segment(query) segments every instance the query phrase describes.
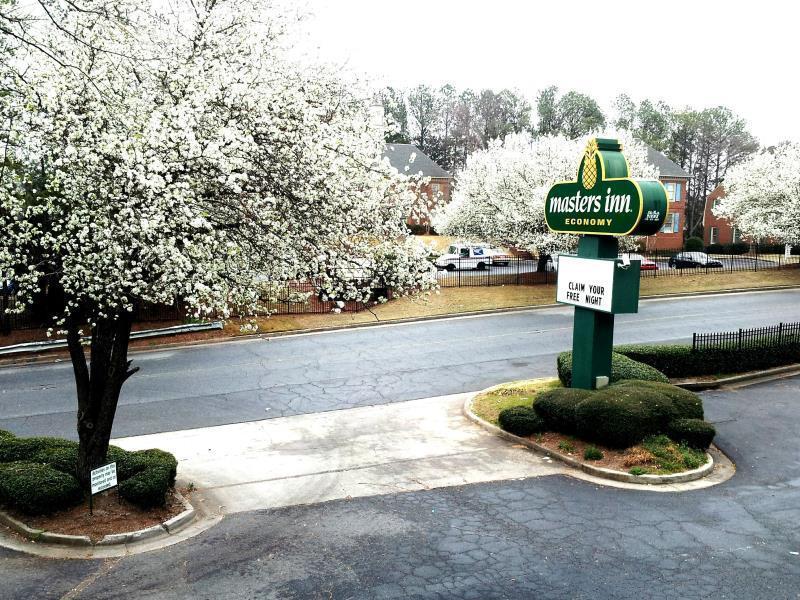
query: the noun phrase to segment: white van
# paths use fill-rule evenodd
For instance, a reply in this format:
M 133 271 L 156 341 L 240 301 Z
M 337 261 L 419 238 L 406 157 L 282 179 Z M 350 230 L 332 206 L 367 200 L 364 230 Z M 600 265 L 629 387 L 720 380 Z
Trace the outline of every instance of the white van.
M 493 262 L 493 257 L 489 249 L 481 245 L 465 244 L 454 244 L 449 246 L 445 253 L 438 257 L 434 263 L 437 269 L 445 269 L 449 271 L 453 271 L 459 269 L 472 269 L 483 270 L 489 267 Z

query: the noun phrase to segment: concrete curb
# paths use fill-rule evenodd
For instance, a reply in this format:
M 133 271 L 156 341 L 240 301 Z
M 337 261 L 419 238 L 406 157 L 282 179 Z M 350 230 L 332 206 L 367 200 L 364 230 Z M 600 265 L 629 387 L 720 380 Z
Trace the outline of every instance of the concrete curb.
M 526 446 L 543 453 L 551 458 L 556 459 L 595 477 L 626 483 L 652 485 L 685 483 L 700 479 L 712 473 L 715 465 L 713 457 L 706 451 L 708 460 L 705 465 L 695 469 L 681 473 L 665 475 L 658 475 L 648 474 L 637 476 L 619 471 L 593 466 L 545 447 L 531 440 L 514 435 L 484 420 L 471 410 L 472 401 L 481 391 L 466 397 L 463 407 L 463 413 L 470 420 L 490 432 L 509 441 Z
M 190 333 L 224 329 L 223 321 L 214 321 L 209 323 L 179 325 L 175 326 L 145 330 L 133 331 L 130 336 L 130 340 L 146 339 L 156 337 L 178 335 L 184 333 Z M 20 354 L 47 352 L 67 348 L 67 342 L 63 340 L 46 340 L 48 341 L 28 342 L 7 346 L 0 346 L 0 356 L 12 356 Z
M 55 533 L 33 528 L 16 519 L 4 511 L 0 511 L 0 522 L 9 528 L 32 542 L 77 547 L 104 547 L 118 545 L 125 545 L 158 537 L 167 537 L 179 531 L 187 526 L 195 519 L 196 513 L 194 507 L 175 489 L 174 494 L 183 505 L 184 511 L 165 522 L 140 530 L 115 534 L 108 534 L 98 542 L 94 542 L 87 536 L 78 536 Z
M 733 385 L 742 384 L 753 384 L 760 383 L 764 380 L 768 380 L 800 374 L 800 364 L 793 364 L 780 367 L 751 372 L 739 375 L 718 379 L 714 379 L 691 381 L 679 381 L 673 382 L 674 385 L 689 390 L 695 391 L 712 390 Z
M 358 323 L 336 326 L 292 330 L 236 336 L 229 336 L 189 342 L 179 342 L 155 345 L 144 348 L 131 348 L 128 354 L 134 354 L 181 348 L 258 340 L 334 332 L 346 330 L 382 326 L 388 326 L 430 321 L 487 316 L 567 307 L 567 305 L 552 303 L 543 305 L 522 306 L 453 313 Z M 738 288 L 723 290 L 715 290 L 686 293 L 660 294 L 640 297 L 640 300 L 678 299 L 712 295 L 761 292 L 800 289 L 800 285 L 784 285 L 753 288 Z M 63 355 L 54 353 L 48 355 L 23 358 L 16 360 L 12 359 L 0 360 L 0 367 L 11 367 L 50 361 Z

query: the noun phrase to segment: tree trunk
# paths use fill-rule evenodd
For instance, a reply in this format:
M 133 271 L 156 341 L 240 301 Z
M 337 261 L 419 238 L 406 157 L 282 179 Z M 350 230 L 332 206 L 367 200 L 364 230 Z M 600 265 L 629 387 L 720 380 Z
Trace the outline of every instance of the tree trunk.
M 87 365 L 77 322 L 67 322 L 67 337 L 76 383 L 78 401 L 77 428 L 79 439 L 79 454 L 76 474 L 80 483 L 88 490 L 91 470 L 101 466 L 105 461 L 122 384 L 139 368 L 131 369 L 127 354 L 131 329 L 131 315 L 124 311 L 114 317 L 98 319 L 91 331 L 91 363 Z

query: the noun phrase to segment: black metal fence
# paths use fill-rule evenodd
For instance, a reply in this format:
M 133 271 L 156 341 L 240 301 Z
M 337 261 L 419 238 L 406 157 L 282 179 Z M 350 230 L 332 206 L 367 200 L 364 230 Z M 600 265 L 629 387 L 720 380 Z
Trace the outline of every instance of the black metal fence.
M 739 350 L 746 348 L 771 347 L 785 345 L 800 345 L 800 322 L 793 323 L 781 323 L 777 325 L 757 328 L 743 329 L 736 331 L 713 333 L 693 334 L 692 351 L 709 350 Z
M 758 271 L 767 272 L 800 267 L 800 255 L 785 256 L 781 251 L 766 252 L 754 244 L 745 254 L 689 253 L 678 251 L 645 251 L 628 254 L 629 258 L 642 260 L 641 277 L 673 277 Z M 438 283 L 442 288 L 554 284 L 557 280 L 557 256 L 545 261 L 534 258 L 513 257 L 500 264 L 491 264 L 481 269 L 476 268 L 475 259 L 456 260 L 449 268 L 437 272 Z M 335 312 L 359 312 L 368 306 L 363 302 L 326 300 L 318 285 L 308 281 L 284 283 L 267 298 L 262 299 L 262 312 L 274 314 L 321 314 Z M 48 311 L 37 305 L 27 306 L 22 313 L 5 314 L 5 309 L 18 306 L 15 295 L 0 295 L 0 335 L 16 330 L 45 328 L 52 325 L 47 316 Z M 168 306 L 144 304 L 136 308 L 135 321 L 142 322 L 184 321 L 192 316 L 180 302 Z M 373 296 L 391 297 L 391 290 L 374 290 Z M 701 259 L 692 262 L 692 257 Z
M 741 272 L 772 271 L 790 268 L 800 268 L 800 255 L 786 256 L 782 253 L 761 252 L 755 244 L 746 254 L 730 254 L 680 251 L 656 251 L 625 253 L 632 258 L 642 258 L 641 278 L 670 277 L 701 274 L 721 274 Z
M 441 287 L 477 287 L 511 285 L 522 285 L 555 284 L 557 276 L 553 262 L 540 263 L 538 259 L 529 259 L 513 257 L 501 265 L 492 265 L 479 269 L 475 265 L 475 259 L 455 260 L 450 269 L 442 269 L 437 272 L 437 279 Z
M 790 268 L 800 268 L 800 255 L 785 256 L 781 253 L 763 253 L 755 246 L 746 254 L 723 254 L 689 253 L 681 251 L 655 251 L 622 253 L 632 259 L 641 260 L 641 278 L 676 277 L 692 275 L 723 274 L 762 271 L 767 272 Z M 558 260 L 555 256 L 546 261 L 535 258 L 513 257 L 501 264 L 490 264 L 478 270 L 475 259 L 454 259 L 448 269 L 441 269 L 436 275 L 442 288 L 453 287 L 552 284 L 557 280 Z

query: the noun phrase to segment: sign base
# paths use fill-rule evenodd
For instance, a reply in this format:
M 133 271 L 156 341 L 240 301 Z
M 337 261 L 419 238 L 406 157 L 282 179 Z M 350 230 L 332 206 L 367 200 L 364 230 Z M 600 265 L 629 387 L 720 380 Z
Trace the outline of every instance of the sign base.
M 598 378 L 607 378 L 606 382 L 610 380 L 613 342 L 614 314 L 576 306 L 574 316 L 572 362 L 572 380 L 571 387 L 592 390 L 597 388 Z M 578 256 L 585 258 L 618 258 L 618 240 L 612 236 L 582 236 L 579 242 Z

